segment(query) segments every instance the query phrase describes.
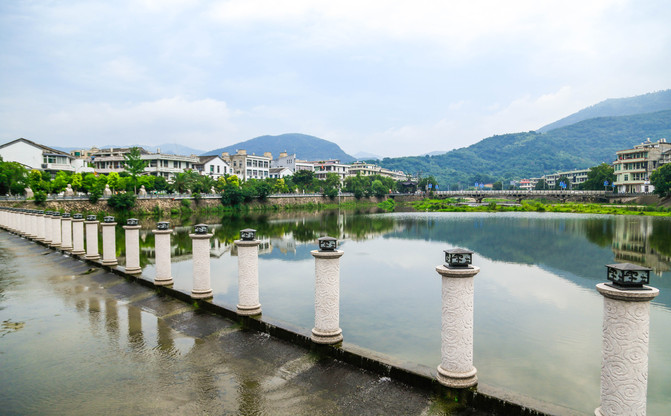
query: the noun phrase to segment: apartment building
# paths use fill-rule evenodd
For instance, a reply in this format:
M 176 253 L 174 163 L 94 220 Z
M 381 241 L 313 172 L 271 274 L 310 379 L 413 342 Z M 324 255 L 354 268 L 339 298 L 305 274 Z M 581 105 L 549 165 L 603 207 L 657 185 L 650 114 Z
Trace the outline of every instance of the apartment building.
M 263 156 L 258 156 L 254 154 L 249 155 L 245 150 L 238 150 L 236 154 L 232 155 L 226 152 L 222 153 L 221 158 L 229 165 L 232 170 L 232 173 L 238 176 L 241 180 L 245 181 L 249 179 L 265 179 L 270 177 L 270 166 L 272 159 L 272 154 L 269 152 L 265 152 Z
M 194 155 L 186 156 L 158 153 L 150 153 L 140 147 L 140 157 L 147 162 L 147 166 L 144 170 L 145 173 L 157 176 L 161 176 L 169 180 L 173 180 L 177 174 L 189 169 L 195 170 L 200 161 L 199 157 Z M 100 149 L 89 156 L 96 172 L 106 174 L 113 172 L 120 172 L 124 171 L 125 160 L 124 155 L 130 152 L 131 148 L 111 148 L 107 149 Z
M 199 162 L 194 165 L 194 169 L 198 171 L 201 175 L 205 175 L 210 177 L 215 180 L 221 177 L 233 173 L 230 167 L 219 155 L 212 155 L 208 156 L 198 156 Z
M 567 185 L 567 188 L 574 188 L 587 180 L 587 176 L 589 172 L 589 169 L 577 169 L 575 170 L 559 172 L 552 174 L 548 175 L 544 175 L 541 179 L 545 180 L 549 188 L 555 187 L 559 178 L 564 177 L 568 178 L 569 182 Z
M 656 168 L 665 163 L 671 162 L 671 143 L 667 143 L 666 139 L 662 138 L 656 142 L 652 142 L 649 138 L 644 142 L 631 149 L 622 150 L 616 152 L 617 158 L 613 163 L 615 178 L 615 185 L 620 193 L 650 193 L 654 191 L 654 187 L 649 183 L 649 177 Z
M 408 175 L 403 173 L 402 171 L 394 171 L 381 167 L 377 165 L 364 162 L 356 162 L 349 166 L 349 176 L 355 176 L 359 174 L 363 176 L 369 176 L 378 175 L 391 178 L 397 181 L 404 181 L 408 179 Z
M 349 174 L 350 165 L 340 163 L 340 161 L 332 158 L 332 160 L 314 161 L 307 162 L 314 166 L 315 176 L 318 179 L 322 180 L 326 179 L 328 173 L 334 173 L 338 175 L 342 183 Z

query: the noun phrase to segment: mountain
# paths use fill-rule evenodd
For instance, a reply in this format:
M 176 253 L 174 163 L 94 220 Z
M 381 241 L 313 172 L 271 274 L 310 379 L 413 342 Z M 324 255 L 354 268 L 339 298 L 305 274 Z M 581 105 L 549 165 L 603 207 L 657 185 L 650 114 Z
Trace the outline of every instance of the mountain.
M 613 117 L 602 117 L 586 120 L 567 126 L 551 130 L 545 133 L 533 132 L 518 133 L 492 136 L 466 148 L 457 149 L 441 155 L 394 158 L 385 158 L 379 163 L 385 168 L 401 170 L 407 173 L 415 174 L 419 173 L 423 176 L 434 175 L 444 190 L 449 185 L 468 185 L 475 182 L 491 182 L 501 179 L 505 180 L 537 177 L 558 171 L 589 168 L 604 162 L 611 164 L 614 159 L 616 151 L 631 148 L 649 138 L 655 141 L 661 138 L 671 138 L 671 110 L 653 113 Z
M 363 160 L 377 160 L 381 159 L 381 157 L 377 155 L 367 152 L 359 152 L 353 155 L 358 160 L 362 161 Z
M 627 98 L 608 99 L 599 103 L 581 110 L 569 116 L 542 127 L 536 131 L 541 132 L 547 132 L 554 129 L 570 125 L 585 120 L 600 117 L 620 116 L 650 113 L 667 110 L 671 110 L 671 89 Z
M 246 150 L 248 154 L 255 154 L 260 155 L 270 151 L 275 159 L 282 152 L 286 152 L 289 154 L 296 154 L 297 158 L 303 160 L 312 161 L 332 159 L 337 159 L 344 163 L 351 163 L 357 159 L 352 156 L 347 154 L 335 143 L 309 135 L 295 133 L 273 136 L 267 135 L 258 137 L 229 146 L 209 151 L 202 155 L 217 155 L 227 151 L 230 154 L 234 154 L 239 150 Z

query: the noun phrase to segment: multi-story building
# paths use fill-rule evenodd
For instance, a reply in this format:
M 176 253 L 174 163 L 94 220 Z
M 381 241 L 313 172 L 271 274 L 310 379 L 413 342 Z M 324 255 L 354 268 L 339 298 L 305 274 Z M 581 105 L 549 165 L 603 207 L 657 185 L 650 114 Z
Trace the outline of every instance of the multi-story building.
M 278 158 L 271 161 L 271 168 L 279 168 L 284 167 L 290 169 L 292 173 L 294 173 L 300 170 L 305 170 L 314 171 L 314 166 L 306 161 L 297 159 L 296 154 L 289 155 L 285 152 L 281 152 Z
M 198 171 L 202 175 L 206 175 L 216 180 L 218 178 L 231 173 L 231 168 L 220 156 L 216 155 L 212 155 L 208 156 L 198 156 L 199 162 L 194 165 L 194 169 Z
M 13 141 L 0 145 L 0 154 L 4 161 L 12 161 L 20 163 L 28 169 L 32 169 L 49 172 L 54 176 L 58 171 L 79 172 L 93 171 L 87 167 L 84 160 L 76 159 L 68 153 L 39 144 L 23 138 L 20 138 Z
M 157 153 L 150 153 L 140 147 L 141 159 L 147 161 L 147 166 L 143 171 L 147 173 L 156 176 L 161 176 L 171 181 L 178 173 L 182 173 L 186 170 L 191 169 L 195 170 L 200 161 L 199 157 L 194 155 L 186 156 Z M 131 148 L 110 148 L 108 149 L 100 149 L 95 153 L 90 156 L 96 172 L 106 174 L 113 172 L 120 172 L 124 171 L 125 160 L 124 155 L 130 152 Z
M 314 161 L 308 162 L 314 166 L 315 174 L 316 179 L 325 180 L 328 173 L 334 173 L 338 175 L 342 183 L 349 174 L 349 169 L 350 165 L 340 163 L 340 161 L 333 159 L 334 160 Z
M 555 186 L 560 177 L 564 177 L 568 178 L 569 182 L 567 185 L 567 187 L 573 188 L 581 184 L 587 180 L 587 176 L 589 172 L 589 169 L 582 169 L 578 170 L 575 170 L 560 172 L 548 175 L 544 175 L 541 179 L 545 180 L 546 184 L 551 188 Z
M 355 176 L 359 174 L 363 176 L 369 176 L 378 175 L 391 178 L 397 181 L 404 181 L 408 179 L 408 175 L 405 174 L 401 171 L 394 171 L 381 167 L 377 165 L 364 162 L 356 162 L 349 166 L 349 176 Z
M 264 179 L 269 178 L 270 174 L 269 172 L 272 155 L 270 152 L 265 152 L 263 156 L 251 155 L 247 154 L 246 150 L 238 150 L 236 154 L 230 155 L 226 152 L 222 153 L 222 159 L 227 162 L 231 169 L 233 174 L 237 175 L 241 180 L 245 181 L 249 179 Z
M 620 193 L 650 193 L 654 191 L 654 187 L 649 183 L 649 177 L 656 168 L 665 163 L 671 160 L 671 143 L 667 143 L 665 138 L 661 138 L 657 142 L 653 142 L 649 139 L 631 149 L 616 151 L 617 159 L 613 163 L 615 178 L 615 185 Z

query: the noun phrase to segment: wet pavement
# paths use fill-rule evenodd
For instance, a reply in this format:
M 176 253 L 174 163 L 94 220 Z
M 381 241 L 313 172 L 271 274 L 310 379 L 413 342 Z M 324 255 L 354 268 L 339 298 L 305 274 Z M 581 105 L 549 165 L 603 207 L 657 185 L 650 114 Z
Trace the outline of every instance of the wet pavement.
M 0 244 L 0 406 L 3 414 L 166 414 L 313 415 L 485 415 L 471 409 L 460 409 L 457 403 L 441 399 L 434 394 L 314 353 L 265 334 L 241 329 L 235 322 L 203 312 L 193 305 L 160 295 L 153 290 L 1 230 Z

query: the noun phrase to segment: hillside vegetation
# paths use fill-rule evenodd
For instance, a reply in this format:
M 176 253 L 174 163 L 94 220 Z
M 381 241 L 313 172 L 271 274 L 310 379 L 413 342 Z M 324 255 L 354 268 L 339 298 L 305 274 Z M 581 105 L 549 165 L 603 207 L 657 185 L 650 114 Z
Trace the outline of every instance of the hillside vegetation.
M 432 175 L 438 180 L 442 190 L 447 185 L 454 186 L 459 184 L 463 186 L 478 182 L 490 182 L 535 177 L 563 170 L 590 168 L 603 162 L 610 163 L 614 160 L 616 151 L 632 147 L 648 138 L 655 140 L 662 138 L 671 138 L 671 110 L 654 113 L 615 117 L 603 117 L 582 121 L 572 125 L 552 130 L 545 133 L 534 132 L 518 133 L 492 136 L 466 148 L 457 149 L 441 155 L 393 158 L 385 158 L 379 163 L 384 167 L 424 176 Z
M 633 97 L 609 99 L 581 110 L 569 116 L 547 125 L 537 130 L 540 132 L 547 132 L 554 129 L 574 124 L 584 120 L 600 117 L 606 117 L 630 115 L 650 113 L 662 111 L 671 109 L 671 89 L 657 92 L 650 93 Z

